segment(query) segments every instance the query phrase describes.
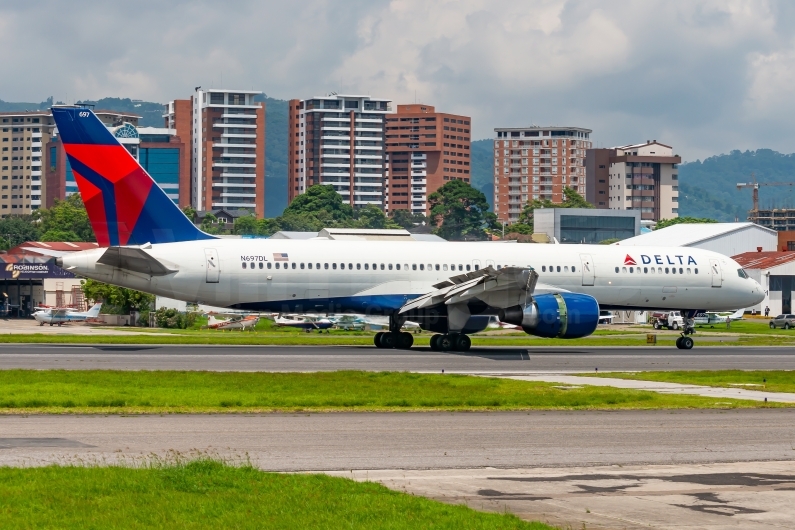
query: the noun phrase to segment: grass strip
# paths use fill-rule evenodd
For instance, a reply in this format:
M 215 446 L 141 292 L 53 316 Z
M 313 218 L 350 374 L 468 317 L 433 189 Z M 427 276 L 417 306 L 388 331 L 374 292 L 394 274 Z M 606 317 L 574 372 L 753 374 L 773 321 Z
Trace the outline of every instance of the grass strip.
M 778 370 L 774 371 L 717 370 L 719 371 L 676 371 L 625 373 L 593 373 L 581 374 L 586 376 L 624 379 L 699 385 L 715 387 L 738 388 L 774 392 L 782 392 L 795 393 L 795 371 Z
M 478 512 L 465 506 L 447 504 L 391 490 L 372 482 L 360 482 L 323 475 L 266 473 L 249 466 L 234 467 L 210 460 L 200 460 L 181 464 L 153 465 L 138 468 L 120 467 L 80 467 L 0 468 L 0 527 L 7 529 L 47 528 L 70 529 L 157 528 L 212 529 L 220 528 L 253 529 L 267 528 L 370 529 L 448 528 L 554 530 L 545 524 L 525 522 L 510 514 Z
M 0 413 L 11 414 L 47 413 L 104 414 L 273 412 L 314 411 L 461 411 L 561 409 L 655 409 L 761 407 L 760 402 L 735 400 L 729 401 L 703 397 L 663 394 L 647 391 L 591 386 L 568 387 L 551 383 L 460 375 L 348 371 L 301 373 L 166 371 L 55 370 L 0 370 Z
M 317 334 L 284 335 L 245 333 L 203 333 L 192 334 L 150 333 L 138 335 L 80 335 L 58 334 L 0 334 L 0 343 L 17 344 L 30 343 L 53 344 L 115 344 L 174 345 L 178 344 L 199 345 L 325 346 L 373 346 L 373 336 Z M 556 339 L 545 339 L 528 336 L 493 337 L 476 335 L 471 337 L 473 347 L 489 347 L 493 346 L 516 347 L 554 346 L 563 347 L 616 346 L 638 347 L 647 346 L 645 335 L 614 337 L 598 337 L 566 340 Z M 757 346 L 795 346 L 795 335 L 788 337 L 766 336 L 741 336 L 740 338 L 723 342 L 703 340 L 697 343 L 699 347 Z M 661 346 L 673 346 L 678 336 L 660 335 L 657 343 Z M 415 335 L 415 346 L 424 347 L 429 346 L 430 334 Z

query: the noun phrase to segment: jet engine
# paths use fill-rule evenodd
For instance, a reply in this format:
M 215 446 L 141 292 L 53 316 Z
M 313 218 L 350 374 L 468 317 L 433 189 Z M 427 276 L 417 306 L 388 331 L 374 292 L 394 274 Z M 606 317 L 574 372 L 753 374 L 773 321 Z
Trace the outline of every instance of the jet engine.
M 557 294 L 544 294 L 533 297 L 530 303 L 525 306 L 515 306 L 500 310 L 499 317 L 501 321 L 522 327 L 524 332 L 531 335 L 549 338 L 578 338 L 587 336 L 593 333 L 597 326 L 599 317 L 599 305 L 595 298 L 588 295 L 576 293 L 561 293 Z

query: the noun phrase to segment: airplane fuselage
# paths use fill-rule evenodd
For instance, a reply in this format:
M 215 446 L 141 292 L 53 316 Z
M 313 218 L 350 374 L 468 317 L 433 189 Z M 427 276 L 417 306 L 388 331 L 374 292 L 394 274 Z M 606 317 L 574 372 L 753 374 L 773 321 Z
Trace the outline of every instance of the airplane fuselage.
M 453 276 L 485 267 L 533 267 L 540 275 L 536 292 L 572 291 L 593 296 L 603 308 L 732 310 L 751 306 L 763 299 L 760 284 L 744 276 L 738 263 L 725 256 L 701 249 L 583 245 L 510 244 L 470 242 L 455 243 L 245 239 L 218 239 L 143 246 L 146 252 L 175 272 L 156 277 L 96 263 L 105 248 L 64 255 L 63 267 L 78 275 L 167 297 L 216 306 L 259 311 L 389 313 L 401 307 L 406 301 L 432 290 L 434 285 Z

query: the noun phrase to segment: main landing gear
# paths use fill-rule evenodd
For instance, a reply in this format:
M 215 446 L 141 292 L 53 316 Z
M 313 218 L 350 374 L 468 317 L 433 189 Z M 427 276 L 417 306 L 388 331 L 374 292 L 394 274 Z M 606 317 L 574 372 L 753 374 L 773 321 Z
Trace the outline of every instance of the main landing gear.
M 441 334 L 433 335 L 430 341 L 430 346 L 433 351 L 456 351 L 465 352 L 469 350 L 471 346 L 471 339 L 465 334 L 452 333 L 450 334 Z
M 411 333 L 403 332 L 378 332 L 374 338 L 374 343 L 377 348 L 388 349 L 410 349 L 413 344 L 413 336 Z
M 690 335 L 695 334 L 694 316 L 695 318 L 696 311 L 688 310 L 684 310 L 680 312 L 683 318 L 684 325 L 681 336 L 676 341 L 676 345 L 678 349 L 682 349 L 689 350 L 693 348 L 694 344 L 694 340 Z

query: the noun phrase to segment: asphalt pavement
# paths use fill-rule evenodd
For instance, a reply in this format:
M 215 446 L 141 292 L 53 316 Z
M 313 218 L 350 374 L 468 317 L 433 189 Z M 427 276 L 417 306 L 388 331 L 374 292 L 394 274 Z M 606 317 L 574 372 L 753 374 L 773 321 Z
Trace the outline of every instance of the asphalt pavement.
M 20 368 L 37 369 L 194 370 L 223 371 L 320 371 L 343 370 L 400 371 L 470 373 L 515 373 L 607 371 L 666 370 L 710 370 L 727 369 L 762 370 L 795 369 L 795 352 L 790 348 L 762 347 L 697 347 L 692 350 L 681 350 L 671 347 L 544 347 L 514 348 L 510 347 L 474 348 L 468 353 L 434 352 L 427 348 L 418 348 L 407 351 L 395 350 L 380 350 L 373 347 L 313 346 L 226 346 L 171 345 L 165 346 L 125 345 L 0 344 L 0 369 Z

